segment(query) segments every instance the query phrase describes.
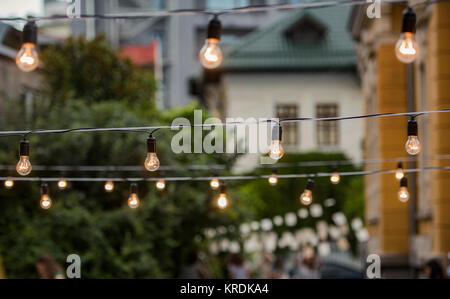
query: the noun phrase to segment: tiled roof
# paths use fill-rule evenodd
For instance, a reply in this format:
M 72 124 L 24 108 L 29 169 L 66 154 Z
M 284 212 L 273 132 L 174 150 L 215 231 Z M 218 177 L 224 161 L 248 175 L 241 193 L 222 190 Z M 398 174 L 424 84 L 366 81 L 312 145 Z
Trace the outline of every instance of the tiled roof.
M 225 47 L 224 70 L 251 70 L 272 69 L 283 70 L 348 68 L 356 66 L 356 57 L 352 40 L 346 26 L 351 7 L 331 7 L 318 9 L 302 10 L 297 10 L 284 16 L 278 20 L 249 34 L 235 43 Z M 285 32 L 304 18 L 315 21 L 319 26 L 325 28 L 325 33 L 320 41 L 310 42 L 295 41 L 287 37 Z

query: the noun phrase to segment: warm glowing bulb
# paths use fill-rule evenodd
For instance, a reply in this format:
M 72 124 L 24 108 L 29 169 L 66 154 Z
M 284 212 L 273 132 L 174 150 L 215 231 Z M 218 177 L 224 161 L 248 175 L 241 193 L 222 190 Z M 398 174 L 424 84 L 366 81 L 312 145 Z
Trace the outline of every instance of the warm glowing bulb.
M 28 175 L 31 171 L 32 170 L 32 166 L 29 160 L 29 157 L 27 156 L 20 156 L 20 159 L 17 165 L 16 169 L 19 175 L 25 176 Z
M 404 176 L 404 173 L 402 168 L 397 168 L 395 175 L 395 176 L 397 180 L 401 180 Z
M 228 204 L 228 200 L 225 193 L 221 193 L 218 199 L 217 200 L 217 204 L 220 209 L 224 209 L 226 208 Z
M 421 149 L 421 146 L 417 136 L 408 136 L 408 139 L 405 145 L 405 148 L 409 155 L 415 155 L 419 153 Z
M 128 201 L 128 206 L 133 209 L 137 208 L 138 206 L 139 208 L 140 201 L 139 203 L 139 199 L 137 195 L 138 194 L 132 193 L 129 198 Z
M 418 54 L 418 48 L 417 44 L 415 40 L 415 34 L 408 32 L 406 32 L 402 34 L 397 42 L 396 47 L 396 55 L 399 60 L 404 63 L 409 63 L 413 62 L 416 58 Z
M 336 171 L 335 174 L 334 172 L 330 178 L 331 183 L 334 184 L 338 184 L 340 181 L 340 176 Z
M 270 158 L 276 160 L 280 159 L 284 154 L 284 150 L 281 144 L 281 141 L 279 140 L 273 140 L 272 143 L 269 154 Z
M 64 189 L 67 187 L 67 181 L 63 179 L 58 181 L 58 185 L 59 189 L 63 190 Z
M 218 179 L 217 178 L 213 178 L 210 182 L 210 185 L 211 189 L 216 190 L 219 188 L 220 184 Z
M 10 179 L 8 179 L 4 182 L 4 186 L 8 189 L 11 189 L 14 185 L 14 181 Z
M 311 204 L 312 200 L 312 194 L 311 190 L 306 189 L 302 194 L 300 197 L 300 200 L 302 204 L 307 205 Z
M 216 68 L 221 65 L 223 58 L 222 51 L 219 45 L 219 40 L 215 38 L 208 38 L 200 51 L 199 56 L 200 61 L 203 66 L 204 67 L 208 69 L 212 69 Z
M 277 176 L 274 174 L 272 174 L 268 179 L 269 184 L 273 186 L 275 186 L 277 184 L 278 180 Z
M 52 203 L 51 199 L 50 198 L 47 194 L 43 194 L 41 198 L 40 205 L 42 209 L 49 209 L 51 207 Z
M 405 186 L 401 187 L 400 188 L 400 189 L 398 193 L 398 199 L 402 202 L 407 202 L 409 198 L 409 193 L 407 187 L 403 187 Z
M 157 181 L 156 186 L 157 189 L 161 191 L 165 189 L 165 182 L 162 178 L 161 180 Z
M 157 157 L 156 153 L 152 152 L 149 152 L 147 155 L 145 162 L 145 168 L 149 171 L 155 171 L 159 168 L 160 164 L 158 157 Z
M 39 60 L 38 58 L 38 54 L 36 50 L 36 46 L 32 43 L 24 43 L 18 53 L 16 57 L 16 63 L 19 68 L 23 71 L 26 72 L 30 72 L 36 69 L 38 65 Z
M 110 180 L 106 182 L 104 186 L 105 191 L 108 192 L 112 192 L 114 188 L 114 183 Z

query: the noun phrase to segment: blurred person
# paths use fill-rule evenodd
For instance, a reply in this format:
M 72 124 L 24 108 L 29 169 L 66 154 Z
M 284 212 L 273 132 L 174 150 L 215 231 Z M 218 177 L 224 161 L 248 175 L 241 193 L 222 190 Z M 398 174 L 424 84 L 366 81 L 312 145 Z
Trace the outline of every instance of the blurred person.
M 246 262 L 244 257 L 239 253 L 235 253 L 230 256 L 230 258 L 227 267 L 228 274 L 229 278 L 234 279 L 249 279 L 251 276 L 250 270 Z
M 41 279 L 65 279 L 64 272 L 62 267 L 56 263 L 55 259 L 49 254 L 43 254 L 37 259 L 36 263 L 36 267 L 39 275 Z
M 201 263 L 198 256 L 197 252 L 193 251 L 188 254 L 187 261 L 186 265 L 182 267 L 181 274 L 181 278 L 186 279 L 202 279 L 209 278 L 209 276 L 206 270 Z
M 295 278 L 306 279 L 320 279 L 320 263 L 315 253 L 314 248 L 307 246 L 299 256 L 302 258 L 296 261 L 296 273 Z
M 261 257 L 261 263 L 259 267 L 259 278 L 264 279 L 268 279 L 272 278 L 273 266 L 273 257 L 271 253 L 267 252 L 265 252 Z
M 427 262 L 426 263 L 424 267 L 424 271 L 427 278 L 430 279 L 444 279 L 444 275 L 443 270 L 440 264 L 436 259 L 432 259 Z
M 279 257 L 277 257 L 274 263 L 273 267 L 272 278 L 277 279 L 285 279 L 289 278 L 288 274 L 284 271 L 284 264 L 283 260 Z

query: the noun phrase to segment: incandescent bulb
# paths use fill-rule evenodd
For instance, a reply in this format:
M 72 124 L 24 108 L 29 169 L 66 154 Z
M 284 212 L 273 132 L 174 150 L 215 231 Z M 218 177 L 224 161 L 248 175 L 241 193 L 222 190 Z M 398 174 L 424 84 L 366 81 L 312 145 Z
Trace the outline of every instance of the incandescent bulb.
M 400 37 L 396 44 L 396 48 L 395 49 L 396 55 L 399 60 L 404 63 L 409 63 L 413 62 L 416 58 L 418 54 L 418 48 L 417 44 L 415 40 L 415 34 L 410 32 L 404 32 Z
M 409 198 L 409 193 L 407 187 L 402 186 L 401 188 L 400 186 L 400 189 L 398 193 L 398 199 L 402 202 L 407 202 Z
M 404 176 L 404 173 L 402 168 L 400 167 L 398 167 L 396 171 L 395 176 L 397 180 L 401 180 Z
M 421 149 L 421 146 L 417 136 L 408 136 L 408 139 L 405 145 L 405 148 L 409 155 L 415 155 L 419 153 Z
M 340 181 L 340 175 L 336 172 L 335 172 L 331 175 L 330 180 L 332 184 L 338 184 Z
M 52 202 L 49 196 L 47 195 L 49 194 L 43 194 L 41 198 L 40 205 L 42 209 L 49 209 L 51 207 L 52 203 Z
M 222 51 L 219 45 L 219 39 L 213 38 L 207 38 L 204 45 L 200 51 L 199 56 L 200 61 L 203 67 L 207 68 L 208 69 L 212 69 L 216 68 L 221 65 L 223 58 Z
M 24 43 L 18 53 L 16 57 L 16 63 L 19 68 L 20 69 L 25 72 L 30 72 L 36 69 L 38 65 L 39 60 L 38 59 L 38 53 L 37 53 L 35 44 L 31 43 Z
M 275 186 L 277 184 L 278 180 L 277 176 L 275 175 L 277 174 L 272 174 L 268 179 L 268 181 L 270 185 Z
M 104 186 L 105 191 L 108 192 L 112 192 L 114 188 L 114 183 L 110 180 L 106 182 Z
M 161 191 L 164 190 L 166 185 L 165 186 L 165 182 L 162 178 L 161 180 L 158 180 L 156 184 L 156 188 Z
M 29 157 L 27 156 L 20 156 L 20 159 L 16 167 L 17 173 L 23 176 L 24 176 L 28 175 L 31 171 L 32 170 L 32 166 L 29 160 Z
M 14 185 L 14 181 L 8 178 L 4 183 L 4 185 L 7 189 L 11 189 Z
M 226 208 L 228 204 L 228 200 L 225 193 L 221 193 L 218 199 L 217 198 L 217 203 L 218 207 L 222 209 Z
M 311 190 L 306 189 L 302 194 L 300 197 L 300 200 L 302 204 L 307 205 L 311 204 L 312 200 L 312 194 Z
M 218 178 L 213 178 L 210 182 L 210 186 L 212 190 L 217 190 L 219 188 L 220 184 Z
M 59 189 L 63 190 L 64 189 L 67 187 L 67 181 L 63 179 L 62 179 L 58 181 L 58 185 Z
M 156 154 L 157 153 L 149 152 L 147 155 L 145 162 L 145 168 L 149 171 L 155 171 L 159 168 L 160 164 L 159 160 Z
M 281 141 L 279 140 L 273 140 L 271 146 L 269 154 L 270 158 L 275 160 L 279 160 L 284 154 L 284 150 L 281 144 Z
M 139 199 L 136 193 L 132 193 L 128 199 L 128 206 L 133 209 L 137 208 L 138 206 L 139 208 L 140 201 L 139 203 Z

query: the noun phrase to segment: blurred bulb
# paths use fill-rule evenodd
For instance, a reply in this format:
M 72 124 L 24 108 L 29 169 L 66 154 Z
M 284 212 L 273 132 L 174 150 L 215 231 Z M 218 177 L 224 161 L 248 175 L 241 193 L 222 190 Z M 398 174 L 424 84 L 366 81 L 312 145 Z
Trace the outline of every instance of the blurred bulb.
M 149 171 L 155 171 L 159 168 L 160 164 L 159 160 L 155 152 L 149 152 L 145 161 L 145 168 Z
M 217 201 L 217 204 L 220 209 L 224 209 L 226 208 L 228 204 L 228 200 L 225 193 L 221 193 Z
M 413 62 L 416 58 L 418 53 L 418 48 L 417 44 L 415 40 L 415 33 L 406 32 L 402 34 L 397 42 L 396 47 L 396 55 L 399 60 L 404 63 L 409 63 Z
M 19 175 L 25 176 L 28 175 L 31 171 L 32 170 L 32 166 L 29 160 L 29 157 L 27 156 L 20 156 L 20 159 L 17 165 L 16 169 Z
M 218 179 L 217 178 L 213 178 L 210 182 L 210 186 L 212 190 L 217 190 L 219 188 L 220 184 Z
M 330 178 L 331 183 L 334 184 L 338 184 L 340 181 L 340 175 L 336 172 L 334 172 Z
M 409 193 L 407 187 L 400 187 L 400 189 L 398 193 L 398 199 L 402 202 L 407 202 L 409 199 Z
M 277 184 L 278 180 L 277 176 L 275 175 L 277 174 L 272 174 L 268 179 L 268 181 L 270 185 L 275 186 Z
M 281 144 L 281 141 L 279 140 L 273 140 L 271 146 L 269 154 L 270 158 L 275 160 L 279 160 L 284 154 L 284 150 Z
M 215 38 L 207 38 L 204 45 L 200 51 L 199 56 L 200 61 L 203 66 L 204 67 L 208 69 L 212 69 L 216 68 L 221 65 L 223 58 L 222 51 L 219 45 L 219 40 Z
M 11 189 L 14 185 L 14 181 L 8 178 L 4 183 L 4 185 L 7 189 Z
M 40 205 L 42 209 L 49 209 L 51 207 L 52 203 L 52 202 L 49 196 L 47 195 L 49 194 L 43 194 L 41 198 Z
M 67 181 L 63 179 L 58 181 L 58 185 L 59 189 L 63 190 L 64 189 L 67 187 Z
M 409 155 L 415 155 L 419 153 L 421 149 L 421 146 L 417 136 L 408 136 L 408 139 L 405 145 L 405 148 Z
M 397 168 L 395 175 L 395 176 L 397 180 L 401 180 L 404 176 L 404 173 L 402 168 Z
M 137 208 L 138 206 L 139 208 L 139 203 L 140 205 L 139 199 L 136 193 L 132 193 L 129 198 L 128 201 L 128 206 L 133 209 Z
M 36 50 L 36 46 L 32 43 L 24 43 L 18 53 L 16 57 L 16 63 L 19 68 L 20 69 L 25 72 L 30 72 L 36 69 L 38 65 L 39 60 L 38 59 L 38 54 Z
M 302 204 L 307 205 L 311 204 L 312 200 L 312 194 L 311 190 L 305 189 L 305 190 L 300 197 L 300 200 Z
M 157 181 L 156 186 L 157 189 L 161 191 L 164 190 L 166 185 L 165 186 L 165 182 L 162 178 L 161 180 Z
M 104 186 L 105 191 L 108 192 L 112 192 L 114 188 L 114 183 L 110 180 L 106 182 Z

